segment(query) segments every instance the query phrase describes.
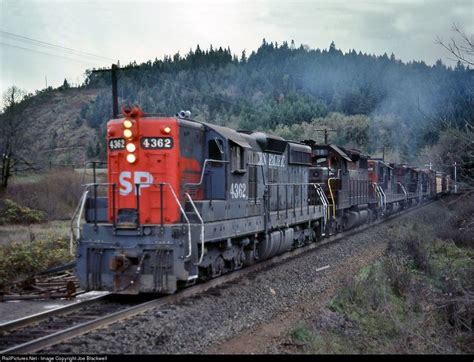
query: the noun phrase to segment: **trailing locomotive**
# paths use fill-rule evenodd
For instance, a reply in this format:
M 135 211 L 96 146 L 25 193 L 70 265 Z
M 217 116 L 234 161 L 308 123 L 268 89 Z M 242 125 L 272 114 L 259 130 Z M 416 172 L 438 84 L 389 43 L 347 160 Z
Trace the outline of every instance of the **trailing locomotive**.
M 313 141 L 297 142 L 258 132 L 245 132 L 193 120 L 183 111 L 176 117 L 145 117 L 138 107 L 123 110 L 124 117 L 110 120 L 107 125 L 107 145 L 108 179 L 106 183 L 89 184 L 81 200 L 77 220 L 77 254 L 76 273 L 84 290 L 104 290 L 127 294 L 150 293 L 173 293 L 178 289 L 228 272 L 318 240 L 325 236 L 366 223 L 418 203 L 438 193 L 436 173 L 373 160 L 357 151 L 331 145 L 317 145 Z M 441 176 L 439 192 L 447 191 L 448 182 Z M 82 212 L 87 223 L 80 225 Z

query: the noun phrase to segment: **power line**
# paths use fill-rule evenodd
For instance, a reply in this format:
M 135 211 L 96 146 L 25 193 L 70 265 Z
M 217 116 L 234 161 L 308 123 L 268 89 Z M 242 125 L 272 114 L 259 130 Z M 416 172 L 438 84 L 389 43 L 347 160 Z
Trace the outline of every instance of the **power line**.
M 27 41 L 31 42 L 61 49 L 69 51 L 78 53 L 86 56 L 99 58 L 105 60 L 114 61 L 113 59 L 106 57 L 105 57 L 88 52 L 83 51 L 54 44 L 35 39 L 8 32 L 1 30 L 0 29 L 0 33 L 5 35 L 8 37 L 16 39 L 23 41 Z
M 85 60 L 75 59 L 68 57 L 63 56 L 44 52 L 37 50 L 29 48 L 27 48 L 16 45 L 0 42 L 0 45 L 3 45 L 20 49 L 45 55 L 61 58 L 68 60 L 77 62 L 85 64 L 99 64 L 99 60 Z

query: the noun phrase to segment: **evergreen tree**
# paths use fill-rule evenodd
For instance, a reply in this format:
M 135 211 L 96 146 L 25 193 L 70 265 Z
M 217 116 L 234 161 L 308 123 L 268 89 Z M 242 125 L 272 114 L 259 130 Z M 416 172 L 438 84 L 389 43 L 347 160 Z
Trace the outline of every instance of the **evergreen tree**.
M 66 78 L 65 77 L 62 87 L 63 90 L 66 90 L 71 88 L 69 83 L 68 82 Z

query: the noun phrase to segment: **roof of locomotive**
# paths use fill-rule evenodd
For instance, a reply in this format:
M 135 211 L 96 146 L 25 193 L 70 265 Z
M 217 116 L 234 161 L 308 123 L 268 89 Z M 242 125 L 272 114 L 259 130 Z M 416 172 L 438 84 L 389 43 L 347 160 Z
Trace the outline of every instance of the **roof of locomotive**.
M 349 156 L 344 148 L 333 144 L 318 144 L 313 140 L 304 140 L 303 143 L 309 146 L 313 149 L 325 149 L 334 151 L 337 154 L 349 162 L 353 162 L 353 161 Z
M 369 162 L 373 162 L 381 164 L 385 167 L 391 169 L 393 169 L 393 167 L 391 167 L 388 163 L 387 164 L 384 160 L 376 158 L 369 158 L 368 160 Z
M 192 124 L 212 130 L 219 134 L 224 138 L 244 148 L 249 149 L 280 154 L 285 152 L 289 144 L 292 149 L 296 149 L 301 152 L 311 153 L 311 148 L 305 144 L 297 141 L 286 140 L 281 137 L 258 131 L 235 130 L 231 128 L 206 122 L 203 122 L 187 118 L 176 117 L 179 122 L 188 126 Z
M 238 132 L 233 129 L 226 127 L 204 122 L 199 122 L 202 124 L 220 134 L 224 137 L 240 146 L 244 148 L 248 148 L 249 149 L 254 148 L 248 141 L 247 139 L 243 137 L 244 135 Z

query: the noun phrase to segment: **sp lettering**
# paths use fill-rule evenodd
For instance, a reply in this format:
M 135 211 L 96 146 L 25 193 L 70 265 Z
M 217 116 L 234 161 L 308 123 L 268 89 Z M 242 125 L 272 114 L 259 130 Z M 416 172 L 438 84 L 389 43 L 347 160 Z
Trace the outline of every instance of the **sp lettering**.
M 124 196 L 128 195 L 133 191 L 136 196 L 137 190 L 136 185 L 140 183 L 140 194 L 142 189 L 150 187 L 153 182 L 153 176 L 149 172 L 141 171 L 132 172 L 130 171 L 124 171 L 119 174 L 119 178 L 120 190 L 119 188 L 120 195 Z

